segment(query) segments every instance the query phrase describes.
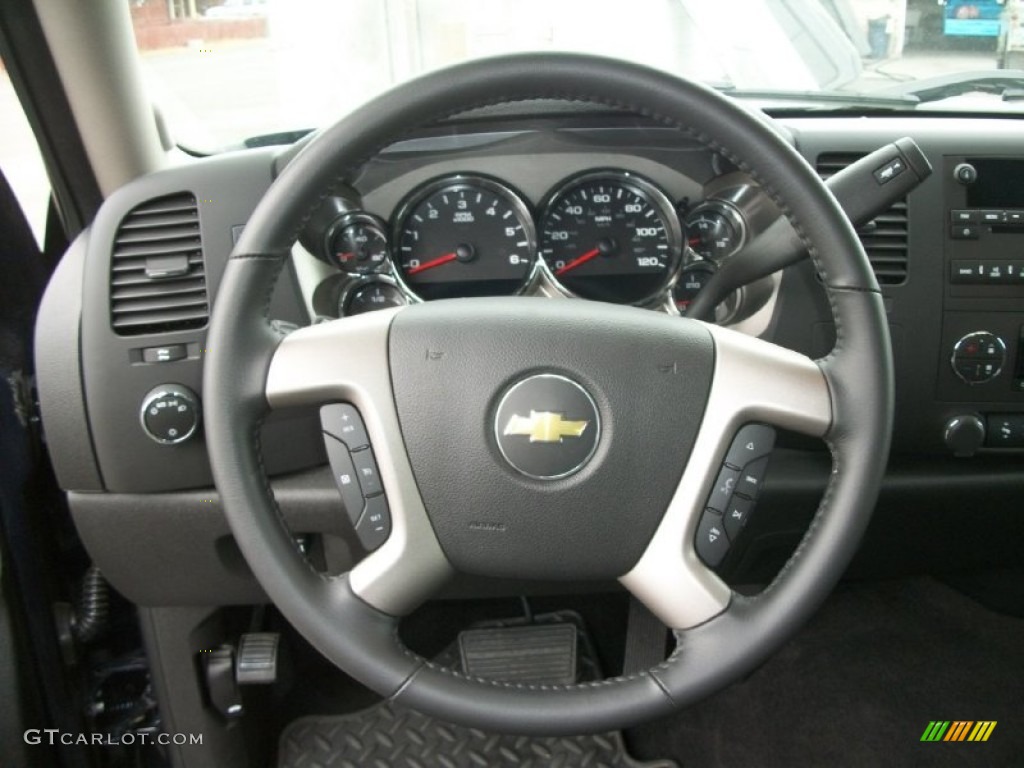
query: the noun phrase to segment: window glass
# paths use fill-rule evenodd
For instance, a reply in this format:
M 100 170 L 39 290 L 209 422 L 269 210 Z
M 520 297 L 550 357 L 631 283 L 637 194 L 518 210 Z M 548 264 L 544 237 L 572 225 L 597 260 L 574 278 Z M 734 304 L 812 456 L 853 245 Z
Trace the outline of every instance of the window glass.
M 50 195 L 50 186 L 40 152 L 32 131 L 6 71 L 0 62 L 0 140 L 0 169 L 11 187 L 27 218 L 38 243 L 43 244 L 46 218 Z
M 588 52 L 636 61 L 714 85 L 739 98 L 761 99 L 775 106 L 819 108 L 832 105 L 1001 112 L 1024 110 L 1024 100 L 1012 95 L 1024 88 L 1006 68 L 1024 66 L 1024 14 L 1021 0 L 655 0 L 143 0 L 131 0 L 138 44 L 153 93 L 183 146 L 212 148 L 230 146 L 256 134 L 320 127 L 400 81 L 459 61 L 506 52 L 552 50 Z M 946 78 L 939 88 L 931 87 L 935 78 Z

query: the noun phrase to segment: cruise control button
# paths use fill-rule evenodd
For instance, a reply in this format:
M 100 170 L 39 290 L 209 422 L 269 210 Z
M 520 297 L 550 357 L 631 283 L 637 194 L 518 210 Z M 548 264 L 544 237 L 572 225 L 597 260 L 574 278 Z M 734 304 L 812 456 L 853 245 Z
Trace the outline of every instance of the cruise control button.
M 760 489 L 762 481 L 768 462 L 768 458 L 764 457 L 747 465 L 739 476 L 735 491 L 751 499 L 756 499 Z
M 731 502 L 726 508 L 723 517 L 725 529 L 730 541 L 734 541 L 743 527 L 745 526 L 754 507 L 754 502 L 749 499 L 738 496 L 734 496 Z
M 361 491 L 355 467 L 348 449 L 334 437 L 324 434 L 329 462 L 335 482 L 338 488 L 349 519 L 355 524 L 363 513 L 364 505 L 364 498 Z
M 362 491 L 367 497 L 384 492 L 379 475 L 378 468 L 371 449 L 367 448 L 352 453 L 352 458 Z
M 366 550 L 371 551 L 377 548 L 386 541 L 391 531 L 391 521 L 389 507 L 385 496 L 380 495 L 366 499 L 365 511 L 355 528 L 358 538 Z
M 733 441 L 725 460 L 726 464 L 736 469 L 741 469 L 751 462 L 769 454 L 774 447 L 775 435 L 775 430 L 767 426 L 756 424 L 749 424 L 740 429 Z
M 699 523 L 696 535 L 695 547 L 698 555 L 703 562 L 710 567 L 715 568 L 721 563 L 728 551 L 730 544 L 721 516 L 714 510 L 706 508 Z
M 320 410 L 321 425 L 324 431 L 334 436 L 345 443 L 351 451 L 367 446 L 369 442 L 363 422 L 360 415 L 354 406 L 343 403 L 324 405 Z
M 723 510 L 728 504 L 736 487 L 740 472 L 734 469 L 723 467 L 717 478 L 713 489 L 707 502 L 707 506 L 719 511 Z

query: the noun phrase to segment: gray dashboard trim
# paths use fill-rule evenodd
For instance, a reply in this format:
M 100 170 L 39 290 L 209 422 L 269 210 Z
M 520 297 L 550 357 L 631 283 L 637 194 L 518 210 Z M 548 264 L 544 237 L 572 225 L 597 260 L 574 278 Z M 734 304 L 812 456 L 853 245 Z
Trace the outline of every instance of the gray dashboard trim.
M 51 459 L 60 487 L 89 491 L 103 490 L 103 481 L 96 460 L 86 405 L 81 366 L 80 334 L 85 258 L 88 246 L 88 236 L 86 232 L 74 241 L 57 267 L 47 287 L 40 306 L 34 339 L 38 393 L 46 438 L 49 445 Z

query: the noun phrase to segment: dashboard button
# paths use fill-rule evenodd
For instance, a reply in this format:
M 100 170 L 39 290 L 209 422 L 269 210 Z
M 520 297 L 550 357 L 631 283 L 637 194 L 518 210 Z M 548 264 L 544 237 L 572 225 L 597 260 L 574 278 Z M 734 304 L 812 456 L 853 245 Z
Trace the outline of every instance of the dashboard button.
M 973 260 L 953 260 L 951 263 L 951 269 L 950 278 L 952 283 L 957 284 L 975 284 L 984 283 L 987 263 Z
M 345 403 L 337 403 L 323 406 L 320 410 L 321 425 L 324 431 L 332 435 L 346 444 L 351 451 L 367 446 L 369 442 L 365 428 L 360 415 L 353 405 Z
M 980 212 L 980 222 L 988 224 L 999 224 L 1003 222 L 1005 214 L 1005 211 L 991 210 L 984 210 Z
M 746 525 L 754 506 L 754 501 L 736 495 L 726 508 L 723 518 L 725 529 L 730 541 L 734 541 L 742 529 Z
M 345 445 L 330 435 L 324 434 L 329 462 L 334 480 L 339 491 L 348 516 L 353 525 L 359 520 L 364 511 L 365 501 L 361 491 L 355 467 L 350 454 Z
M 355 528 L 357 536 L 366 550 L 373 551 L 386 541 L 391 531 L 391 521 L 389 508 L 385 496 L 380 495 L 367 499 L 366 509 Z
M 950 233 L 951 239 L 977 239 L 979 236 L 979 228 L 973 224 L 955 224 L 951 228 Z
M 1000 448 L 1024 448 L 1024 414 L 988 414 L 986 418 L 987 424 L 985 445 L 989 447 Z
M 767 466 L 768 458 L 764 457 L 747 465 L 740 474 L 736 487 L 736 492 L 751 499 L 756 499 L 760 491 L 761 485 Z
M 965 209 L 961 210 L 951 210 L 951 220 L 953 224 L 968 224 L 978 222 L 978 213 L 976 210 Z
M 352 458 L 362 491 L 367 496 L 375 495 L 383 492 L 383 487 L 380 478 L 378 468 L 371 449 L 367 448 L 352 453 Z
M 957 342 L 954 348 L 954 355 L 956 359 L 973 360 L 981 360 L 994 359 L 1002 361 L 1006 354 L 1006 347 L 1001 338 L 989 332 L 982 331 L 966 335 Z
M 185 345 L 180 344 L 162 346 L 146 348 L 142 350 L 143 361 L 146 363 L 156 363 L 171 362 L 187 358 L 187 349 Z
M 698 556 L 708 566 L 712 568 L 717 567 L 722 561 L 729 550 L 730 544 L 720 513 L 712 509 L 706 509 L 703 514 L 699 523 L 696 535 L 695 546 Z
M 873 173 L 875 179 L 880 185 L 885 184 L 895 178 L 906 170 L 906 165 L 902 159 L 898 157 L 887 162 L 882 166 L 876 169 Z
M 954 363 L 954 369 L 958 376 L 967 383 L 974 384 L 985 383 L 992 380 L 1001 372 L 1001 366 L 997 361 L 987 360 L 956 359 Z
M 741 469 L 751 462 L 769 454 L 774 447 L 775 437 L 775 430 L 767 426 L 756 424 L 749 424 L 740 429 L 733 441 L 725 460 L 726 464 L 735 469 Z
M 725 509 L 730 500 L 738 482 L 740 473 L 738 470 L 723 466 L 715 482 L 714 487 L 707 502 L 707 506 L 719 511 Z
M 1005 223 L 1012 225 L 1024 225 L 1024 211 L 1018 210 L 1007 211 L 1005 215 Z

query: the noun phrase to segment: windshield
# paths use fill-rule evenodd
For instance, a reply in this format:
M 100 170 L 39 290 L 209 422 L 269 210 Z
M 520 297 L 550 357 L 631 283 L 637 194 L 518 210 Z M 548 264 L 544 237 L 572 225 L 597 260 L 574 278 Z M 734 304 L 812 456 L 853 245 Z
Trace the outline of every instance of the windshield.
M 896 108 L 1016 112 L 1024 108 L 1024 79 L 1024 17 L 1018 0 L 596 0 L 130 0 L 136 36 L 152 93 L 180 145 L 205 150 L 241 145 L 247 139 L 273 133 L 294 132 L 325 125 L 396 83 L 457 62 L 507 52 L 550 50 L 589 52 L 632 60 L 701 81 L 769 107 L 796 109 Z

